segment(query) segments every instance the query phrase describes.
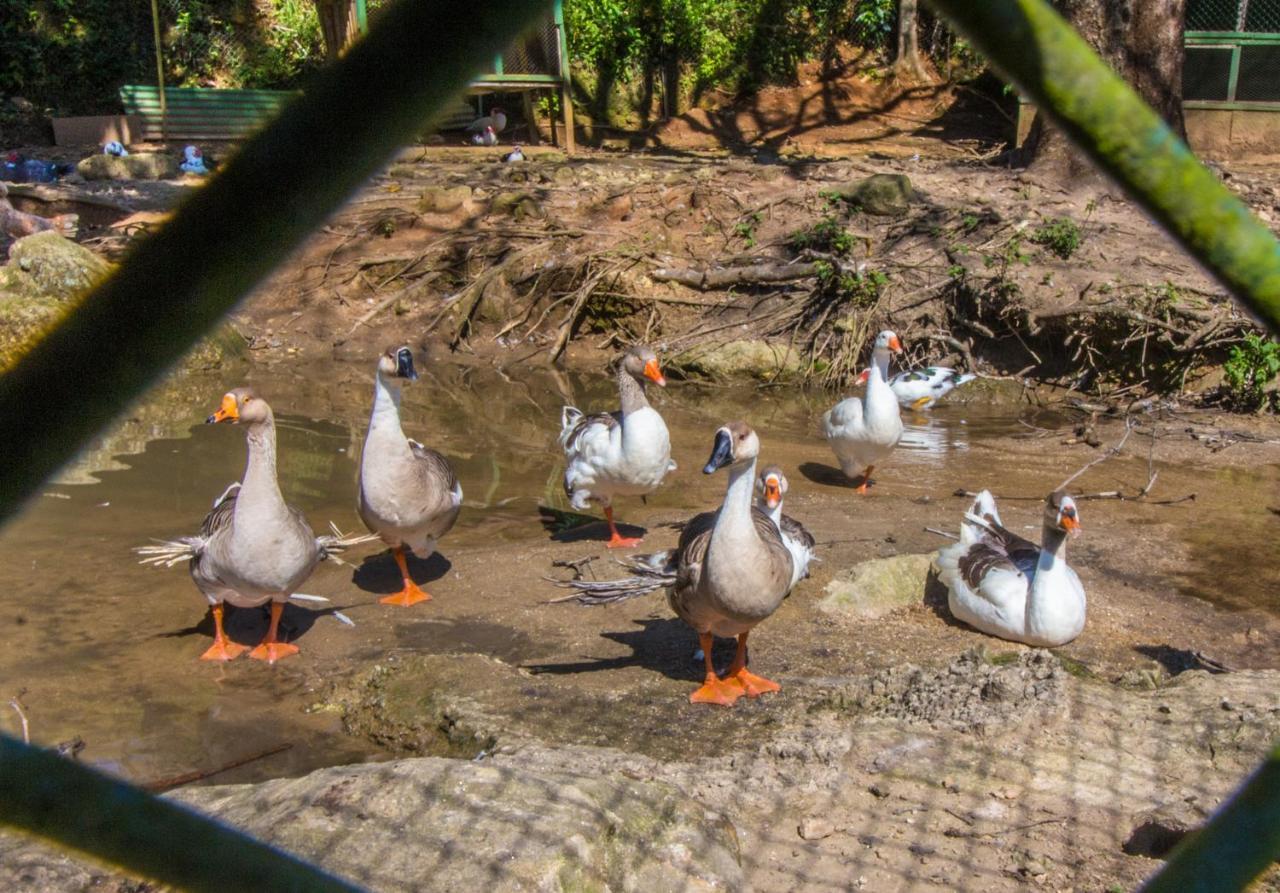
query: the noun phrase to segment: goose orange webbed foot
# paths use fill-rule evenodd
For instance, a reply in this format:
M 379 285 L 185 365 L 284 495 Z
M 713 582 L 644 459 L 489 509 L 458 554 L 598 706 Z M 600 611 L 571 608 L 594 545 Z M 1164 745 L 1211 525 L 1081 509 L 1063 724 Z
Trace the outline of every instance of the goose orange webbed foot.
M 726 682 L 736 682 L 747 696 L 755 698 L 763 694 L 779 691 L 781 687 L 778 683 L 752 673 L 744 667 L 726 678 Z
M 725 706 L 732 706 L 745 692 L 743 687 L 735 680 L 722 680 L 713 676 L 707 679 L 701 687 L 690 694 L 689 699 L 691 703 L 704 703 Z
M 405 587 L 399 592 L 379 599 L 380 603 L 389 605 L 410 606 L 423 601 L 427 601 L 432 599 L 431 595 L 423 590 L 411 581 L 406 581 Z
M 606 543 L 606 548 L 633 548 L 639 545 L 644 539 L 640 537 L 623 537 L 615 531 Z
M 216 641 L 200 656 L 200 660 L 215 661 L 232 661 L 248 650 L 246 646 L 240 645 L 224 638 Z
M 286 657 L 299 653 L 299 648 L 294 645 L 278 641 L 270 642 L 264 641 L 249 652 L 249 656 L 254 659 L 267 661 L 269 663 L 273 663 Z

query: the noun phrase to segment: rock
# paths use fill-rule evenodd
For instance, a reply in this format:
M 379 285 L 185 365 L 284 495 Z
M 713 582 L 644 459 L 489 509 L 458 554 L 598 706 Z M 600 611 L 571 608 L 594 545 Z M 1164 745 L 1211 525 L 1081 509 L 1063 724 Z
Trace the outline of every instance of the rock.
M 836 831 L 833 823 L 827 818 L 816 816 L 807 816 L 799 824 L 797 831 L 801 838 L 807 840 L 819 840 L 830 836 Z
M 503 192 L 494 196 L 490 203 L 489 213 L 509 216 L 516 220 L 522 220 L 528 218 L 540 218 L 545 216 L 545 212 L 539 200 L 531 194 L 526 192 Z
M 563 165 L 555 168 L 551 176 L 555 183 L 562 186 L 567 186 L 576 184 L 578 180 L 577 175 L 572 167 L 568 165 Z
M 760 339 L 744 339 L 723 343 L 710 348 L 695 348 L 672 357 L 667 364 L 674 368 L 719 380 L 746 377 L 762 380 L 784 380 L 798 374 L 803 367 L 799 353 L 788 345 L 775 345 Z
M 871 620 L 880 618 L 899 608 L 920 602 L 924 595 L 932 558 L 931 554 L 907 554 L 862 562 L 854 567 L 838 571 L 825 588 L 826 596 L 818 605 L 823 610 Z
M 628 192 L 613 196 L 602 202 L 599 208 L 609 219 L 616 221 L 626 220 L 632 213 L 634 206 L 633 198 Z
M 455 211 L 467 204 L 472 199 L 472 190 L 470 186 L 464 185 L 456 186 L 429 186 L 424 189 L 418 201 L 418 211 L 426 213 L 447 213 Z
M 177 161 L 170 155 L 162 153 L 133 153 L 126 157 L 120 157 L 97 154 L 86 157 L 77 164 L 77 172 L 86 180 L 155 180 L 176 177 L 178 173 Z
M 880 216 L 900 217 L 907 212 L 914 197 L 914 192 L 909 176 L 898 174 L 875 174 L 837 190 L 846 202 L 869 214 Z
M 1176 800 L 1153 809 L 1139 813 L 1132 819 L 1132 829 L 1122 848 L 1127 855 L 1138 855 L 1154 858 L 1162 858 L 1185 837 L 1201 825 L 1207 815 L 1188 800 Z
M 111 267 L 107 262 L 89 250 L 53 231 L 47 231 L 19 239 L 11 245 L 9 262 L 0 274 L 0 287 L 27 295 L 66 300 L 81 293 L 106 275 Z
M 744 884 L 733 826 L 665 783 L 559 771 L 531 771 L 439 758 L 419 758 L 393 762 L 333 767 L 296 779 L 278 779 L 259 784 L 188 788 L 171 797 L 375 891 L 452 891 L 599 890 L 632 891 L 680 890 L 724 891 L 741 889 Z M 0 838 L 0 888 L 42 892 L 86 888 L 92 875 L 105 873 L 8 835 Z

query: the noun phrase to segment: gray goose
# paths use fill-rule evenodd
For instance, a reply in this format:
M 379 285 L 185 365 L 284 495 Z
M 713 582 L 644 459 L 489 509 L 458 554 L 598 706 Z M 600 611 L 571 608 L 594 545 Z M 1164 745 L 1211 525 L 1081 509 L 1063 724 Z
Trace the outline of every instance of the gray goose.
M 760 439 L 745 422 L 734 421 L 717 430 L 712 453 L 703 470 L 707 475 L 728 466 L 729 481 L 721 509 L 697 515 L 685 525 L 676 549 L 633 560 L 628 564 L 633 576 L 616 581 L 567 581 L 562 584 L 576 591 L 570 598 L 582 604 L 605 604 L 636 597 L 666 586 L 671 609 L 698 633 L 706 668 L 704 684 L 690 695 L 690 702 L 731 705 L 744 694 L 753 697 L 779 690 L 779 685 L 746 669 L 747 640 L 752 629 L 775 612 L 792 587 L 793 560 L 777 525 L 752 503 Z M 737 637 L 736 655 L 723 678 L 717 676 L 711 658 L 713 636 Z
M 298 652 L 296 645 L 279 641 L 278 629 L 283 607 L 324 558 L 366 538 L 345 539 L 338 535 L 316 537 L 300 511 L 284 502 L 277 479 L 275 422 L 271 407 L 249 387 L 237 387 L 224 395 L 219 409 L 207 418 L 207 424 L 229 422 L 245 426 L 249 457 L 242 482 L 229 486 L 203 521 L 199 535 L 135 549 L 144 556 L 143 563 L 168 566 L 187 559 L 191 576 L 210 604 L 215 626 L 215 641 L 200 659 L 230 661 L 247 649 L 227 639 L 223 627 L 224 602 L 247 609 L 271 602 L 271 625 L 261 643 L 249 652 L 249 657 L 273 662 Z
M 410 577 L 404 552 L 406 547 L 425 560 L 436 550 L 437 541 L 452 528 L 459 513 L 463 497 L 461 486 L 448 460 L 443 455 L 405 436 L 400 419 L 401 386 L 406 382 L 418 380 L 410 347 L 392 347 L 380 356 L 376 367 L 374 399 L 370 423 L 361 458 L 358 489 L 358 513 L 368 529 L 390 546 L 403 580 L 403 589 L 397 593 L 380 599 L 381 603 L 408 606 L 431 598 Z

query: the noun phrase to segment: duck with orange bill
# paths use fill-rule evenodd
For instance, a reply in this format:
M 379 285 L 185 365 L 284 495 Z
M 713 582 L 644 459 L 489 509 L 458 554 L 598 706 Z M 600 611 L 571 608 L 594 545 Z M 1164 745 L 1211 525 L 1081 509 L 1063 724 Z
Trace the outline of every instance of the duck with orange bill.
M 900 405 L 918 411 L 927 410 L 957 387 L 975 379 L 975 375 L 971 373 L 961 373 L 949 367 L 931 366 L 922 369 L 901 371 L 890 379 L 890 386 Z M 859 381 L 864 381 L 869 374 L 868 370 Z
M 587 415 L 571 405 L 563 408 L 559 443 L 566 456 L 564 487 L 573 507 L 583 511 L 592 500 L 603 506 L 610 534 L 608 548 L 625 548 L 637 545 L 641 539 L 622 537 L 614 522 L 613 501 L 616 496 L 642 496 L 654 491 L 677 466 L 672 460 L 669 432 L 661 415 L 650 405 L 646 392 L 646 381 L 665 388 L 666 383 L 656 352 L 650 347 L 637 344 L 624 353 L 617 366 L 616 378 L 621 408 L 615 412 Z
M 772 463 L 761 471 L 757 480 L 757 508 L 769 516 L 777 527 L 793 561 L 792 587 L 808 576 L 809 566 L 812 561 L 816 544 L 814 537 L 799 521 L 783 513 L 783 501 L 789 489 L 789 482 L 781 467 Z
M 792 557 L 775 522 L 752 503 L 760 441 L 755 431 L 743 421 L 734 421 L 717 429 L 712 452 L 702 471 L 707 475 L 728 467 L 729 480 L 721 507 L 716 511 L 699 514 L 685 524 L 677 548 L 629 561 L 630 577 L 609 581 L 571 580 L 559 584 L 575 591 L 567 599 L 586 605 L 608 604 L 638 597 L 665 587 L 671 609 L 697 632 L 705 663 L 704 684 L 690 695 L 690 702 L 730 706 L 743 696 L 755 697 L 780 690 L 779 684 L 747 670 L 747 638 L 756 626 L 774 614 L 790 591 L 795 574 Z M 735 657 L 723 677 L 716 674 L 711 655 L 714 636 L 737 638 Z
M 284 606 L 322 560 L 349 546 L 370 540 L 368 536 L 345 538 L 334 528 L 334 535 L 316 536 L 299 510 L 285 503 L 277 481 L 275 421 L 271 407 L 250 388 L 240 387 L 225 394 L 218 409 L 206 420 L 208 424 L 229 423 L 245 426 L 249 458 L 242 481 L 231 485 L 215 502 L 212 510 L 205 518 L 199 534 L 136 549 L 143 556 L 142 563 L 169 566 L 187 559 L 192 579 L 208 601 L 214 621 L 215 641 L 201 656 L 202 660 L 229 661 L 247 649 L 226 637 L 223 623 L 225 603 L 246 609 L 270 604 L 270 625 L 264 638 L 248 656 L 273 663 L 298 652 L 298 646 L 281 641 L 279 627 Z
M 903 350 L 895 332 L 884 330 L 874 340 L 865 394 L 861 397 L 849 397 L 840 402 L 823 416 L 821 429 L 836 456 L 844 475 L 859 482 L 855 492 L 866 493 L 873 469 L 890 455 L 902 437 L 903 429 L 898 402 L 889 384 L 889 367 L 892 355 Z
M 358 487 L 358 512 L 367 527 L 390 546 L 404 583 L 401 591 L 381 599 L 382 603 L 408 606 L 432 598 L 411 579 L 404 551 L 406 547 L 425 560 L 436 550 L 437 541 L 450 530 L 458 517 L 463 497 L 462 488 L 449 461 L 442 454 L 406 437 L 402 428 L 400 408 L 403 384 L 418 380 L 410 347 L 400 346 L 387 349 L 376 363 L 374 399 L 370 423 L 361 457 Z
M 1052 647 L 1065 644 L 1080 635 L 1086 622 L 1086 596 L 1077 573 L 1066 564 L 1066 541 L 1069 535 L 1078 535 L 1081 529 L 1076 501 L 1060 490 L 1046 498 L 1039 547 L 1003 527 L 993 496 L 985 490 L 980 493 L 964 516 L 958 542 L 941 549 L 934 560 L 942 583 L 948 587 L 948 605 L 954 617 L 990 635 L 1035 646 Z

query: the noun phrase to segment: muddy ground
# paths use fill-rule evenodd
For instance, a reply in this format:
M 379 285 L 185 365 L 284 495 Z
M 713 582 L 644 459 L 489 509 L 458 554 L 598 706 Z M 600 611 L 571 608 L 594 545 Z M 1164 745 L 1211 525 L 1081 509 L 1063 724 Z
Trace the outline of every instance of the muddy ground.
M 365 410 L 368 356 L 394 341 L 427 347 L 433 377 L 410 401 L 410 433 L 431 419 L 434 444 L 468 464 L 463 476 L 476 518 L 444 541 L 444 555 L 414 566 L 435 600 L 400 612 L 375 604 L 397 584 L 386 553 L 358 553 L 356 570 L 325 567 L 307 587 L 356 619 L 356 629 L 290 612 L 305 655 L 269 670 L 247 662 L 210 670 L 225 690 L 289 704 L 291 734 L 340 723 L 353 744 L 341 759 L 427 754 L 664 780 L 734 823 L 747 887 L 758 889 L 1127 889 L 1158 865 L 1130 838 L 1154 808 L 1194 822 L 1221 799 L 1280 732 L 1280 579 L 1271 554 L 1280 519 L 1280 430 L 1272 417 L 1244 417 L 1213 408 L 1223 344 L 1248 325 L 1222 294 L 1128 203 L 1100 193 L 1075 194 L 1009 171 L 949 158 L 728 157 L 691 151 L 661 156 L 589 153 L 571 160 L 545 149 L 520 168 L 491 163 L 492 150 L 412 149 L 373 182 L 238 312 L 234 323 L 249 343 L 248 380 L 290 369 L 289 412 L 339 422 L 356 447 Z M 673 429 L 679 484 L 619 513 L 647 531 L 644 550 L 672 546 L 680 520 L 720 499 L 724 481 L 696 474 L 716 426 L 733 415 L 750 419 L 793 480 L 787 506 L 819 539 L 821 563 L 752 639 L 752 668 L 783 683 L 781 693 L 721 711 L 687 704 L 698 677 L 693 638 L 657 597 L 605 609 L 549 604 L 564 562 L 592 558 L 586 573 L 610 573 L 598 525 L 553 534 L 536 524 L 537 505 L 555 490 L 554 420 L 562 398 L 603 405 L 612 399 L 598 369 L 617 344 L 641 338 L 661 344 L 674 369 L 671 391 L 657 399 Z M 942 541 L 925 527 L 954 528 L 966 503 L 956 489 L 994 488 L 1010 527 L 1038 529 L 1043 493 L 1124 436 L 1109 407 L 1135 410 L 1125 453 L 1089 469 L 1076 483 L 1085 531 L 1068 553 L 1090 596 L 1089 626 L 1079 640 L 1048 655 L 982 636 L 954 621 L 934 584 L 879 617 L 823 606 L 832 578 L 867 559 L 931 553 Z M 854 496 L 813 427 L 836 393 L 818 388 L 855 372 L 864 334 L 886 324 L 904 336 L 912 362 L 969 355 L 990 381 L 945 410 L 952 426 L 997 411 L 1008 426 L 933 464 L 885 463 L 869 496 Z M 787 237 L 831 212 L 858 238 L 846 263 L 887 273 L 879 293 L 827 300 L 813 279 L 706 291 L 652 278 L 653 271 L 800 262 Z M 900 215 L 833 210 L 823 193 L 874 173 L 907 173 L 916 197 Z M 84 186 L 145 215 L 97 233 L 93 246 L 115 255 L 186 185 Z M 1280 214 L 1280 178 L 1263 165 L 1236 164 L 1227 177 L 1260 213 Z M 117 604 L 142 587 L 183 593 L 175 617 L 196 610 L 186 579 L 132 568 L 110 583 Z M 521 453 L 518 495 L 483 477 L 479 431 Z M 719 342 L 760 340 L 784 351 L 728 377 L 705 356 Z M 1062 215 L 1080 223 L 1082 246 L 1067 260 L 1017 235 Z M 166 660 L 190 658 L 203 626 L 149 642 Z M 48 680 L 31 682 L 31 703 L 75 685 L 51 662 Z M 315 765 L 269 762 L 217 780 L 251 780 Z M 553 353 L 594 382 L 587 390 L 546 367 Z M 262 631 L 251 611 L 232 626 L 248 642 Z M 137 620 L 123 615 L 100 630 L 124 636 Z M 89 662 L 96 647 L 87 631 L 76 652 Z M 195 524 L 205 493 L 181 506 Z M 75 729 L 69 718 L 46 732 L 55 739 Z M 318 479 L 339 488 L 346 465 Z

